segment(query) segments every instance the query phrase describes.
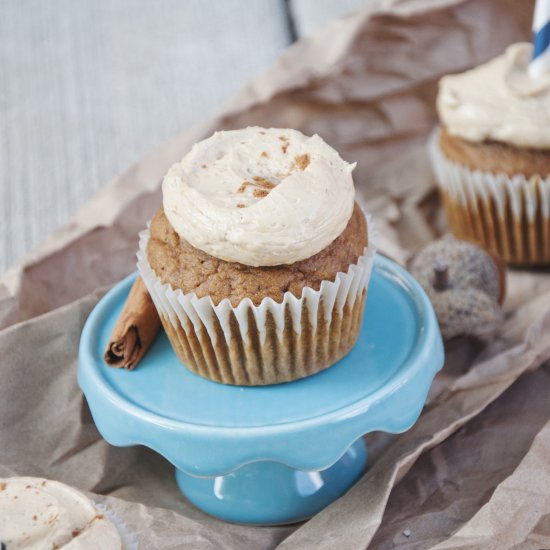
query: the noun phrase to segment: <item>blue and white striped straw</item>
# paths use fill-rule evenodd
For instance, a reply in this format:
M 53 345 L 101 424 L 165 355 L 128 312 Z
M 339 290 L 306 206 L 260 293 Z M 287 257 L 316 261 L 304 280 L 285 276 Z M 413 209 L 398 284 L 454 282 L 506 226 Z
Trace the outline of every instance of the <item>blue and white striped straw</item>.
M 550 70 L 550 0 L 537 0 L 535 7 L 533 21 L 533 56 L 529 66 L 529 74 L 533 77 L 539 77 Z

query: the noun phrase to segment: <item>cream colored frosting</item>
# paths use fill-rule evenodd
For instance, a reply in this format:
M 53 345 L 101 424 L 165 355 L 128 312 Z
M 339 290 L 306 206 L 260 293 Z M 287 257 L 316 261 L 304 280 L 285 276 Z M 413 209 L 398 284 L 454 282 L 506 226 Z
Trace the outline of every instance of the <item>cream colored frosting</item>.
M 166 216 L 177 233 L 195 247 L 219 259 L 255 266 L 267 266 L 292 263 L 313 256 L 327 246 L 343 232 L 353 212 L 354 192 L 352 173 L 355 166 L 342 160 L 338 153 L 316 135 L 308 137 L 295 130 L 253 127 L 240 130 L 217 132 L 209 138 L 196 144 L 182 160 L 172 166 L 163 181 L 163 203 Z
M 446 76 L 440 81 L 437 107 L 440 119 L 450 134 L 470 141 L 479 142 L 486 140 L 494 140 L 522 147 L 545 149 L 550 147 L 550 72 L 534 79 L 527 70 L 532 55 L 532 45 L 528 43 L 518 43 L 509 47 L 504 54 L 486 63 L 464 73 Z
M 4 543 L 8 550 L 16 550 L 22 548 L 29 550 L 49 548 L 59 548 L 75 550 L 95 550 L 99 548 L 117 549 L 122 548 L 122 543 L 116 527 L 96 510 L 89 499 L 74 489 L 59 482 L 29 477 L 0 478 L 0 541 Z

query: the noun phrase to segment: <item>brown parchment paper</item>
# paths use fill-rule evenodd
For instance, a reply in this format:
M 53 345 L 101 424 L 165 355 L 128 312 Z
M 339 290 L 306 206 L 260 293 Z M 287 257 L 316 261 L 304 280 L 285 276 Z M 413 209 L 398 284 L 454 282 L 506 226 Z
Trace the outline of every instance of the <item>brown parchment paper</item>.
M 499 548 L 550 548 L 550 271 L 510 271 L 505 322 L 495 339 L 485 346 L 465 339 L 450 343 L 445 366 L 432 387 L 426 408 L 414 427 L 402 435 L 369 434 L 370 467 L 364 477 L 344 496 L 305 524 L 268 528 L 231 525 L 207 516 L 186 502 L 176 486 L 171 465 L 153 451 L 142 447 L 114 448 L 100 438 L 76 381 L 77 348 L 82 324 L 104 290 L 134 269 L 137 233 L 160 204 L 159 182 L 170 164 L 180 158 L 194 142 L 215 130 L 254 125 L 294 127 L 310 134 L 317 132 L 349 160 L 359 162 L 354 176 L 359 196 L 375 217 L 382 251 L 403 264 L 422 245 L 446 230 L 425 150 L 425 140 L 436 121 L 434 106 L 437 80 L 446 73 L 463 70 L 500 53 L 509 43 L 529 39 L 533 2 L 529 0 L 438 0 L 372 1 L 368 10 L 336 21 L 311 38 L 291 46 L 271 70 L 244 89 L 220 116 L 157 147 L 112 182 L 76 214 L 72 221 L 5 274 L 0 283 L 0 476 L 35 475 L 57 479 L 92 493 L 122 519 L 143 548 L 319 548 Z

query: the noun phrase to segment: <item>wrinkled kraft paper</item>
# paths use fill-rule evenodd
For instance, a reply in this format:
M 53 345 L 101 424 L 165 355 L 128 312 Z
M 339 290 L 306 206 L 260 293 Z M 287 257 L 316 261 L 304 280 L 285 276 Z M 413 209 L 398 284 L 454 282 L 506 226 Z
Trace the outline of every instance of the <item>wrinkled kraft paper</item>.
M 403 435 L 369 434 L 371 465 L 365 476 L 343 497 L 303 525 L 263 528 L 230 525 L 207 516 L 185 501 L 176 486 L 171 465 L 146 447 L 114 448 L 100 438 L 76 381 L 77 348 L 82 323 L 106 288 L 134 270 L 137 234 L 160 204 L 159 183 L 167 168 L 187 151 L 192 143 L 216 130 L 255 124 L 297 128 L 308 134 L 319 133 L 349 161 L 358 161 L 355 179 L 360 196 L 377 221 L 382 252 L 403 263 L 420 246 L 446 230 L 425 150 L 426 138 L 436 122 L 434 103 L 437 80 L 446 73 L 463 70 L 499 54 L 509 43 L 530 38 L 532 1 L 450 0 L 371 1 L 369 10 L 336 21 L 311 38 L 290 47 L 270 71 L 249 85 L 219 117 L 158 147 L 110 184 L 79 211 L 72 221 L 2 277 L 0 296 L 0 476 L 33 475 L 57 479 L 96 494 L 132 530 L 144 548 L 303 548 L 329 549 L 392 548 L 437 549 L 474 548 L 550 548 L 550 279 L 547 271 L 510 270 L 505 322 L 496 338 L 487 346 L 460 339 L 448 345 L 446 365 L 433 385 L 426 408 L 416 425 Z

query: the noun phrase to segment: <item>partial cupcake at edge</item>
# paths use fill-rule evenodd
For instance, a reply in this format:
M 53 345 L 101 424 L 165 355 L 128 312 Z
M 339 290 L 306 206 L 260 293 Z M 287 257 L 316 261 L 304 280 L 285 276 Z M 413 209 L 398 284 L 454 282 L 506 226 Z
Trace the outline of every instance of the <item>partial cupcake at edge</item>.
M 220 383 L 238 385 L 264 385 L 286 382 L 312 375 L 336 363 L 351 350 L 360 332 L 367 290 L 375 253 L 370 222 L 356 203 L 352 172 L 356 164 L 349 164 L 317 135 L 310 137 L 291 129 L 249 127 L 241 130 L 219 132 L 195 145 L 182 160 L 172 166 L 162 182 L 163 204 L 140 239 L 138 268 L 158 311 L 171 344 L 182 363 L 195 374 Z
M 475 242 L 514 265 L 550 264 L 550 74 L 535 78 L 529 74 L 528 67 L 532 53 L 532 44 L 518 43 L 509 47 L 503 55 L 464 73 L 446 76 L 440 81 L 437 108 L 441 125 L 432 138 L 430 149 L 432 161 L 451 230 L 459 238 Z

